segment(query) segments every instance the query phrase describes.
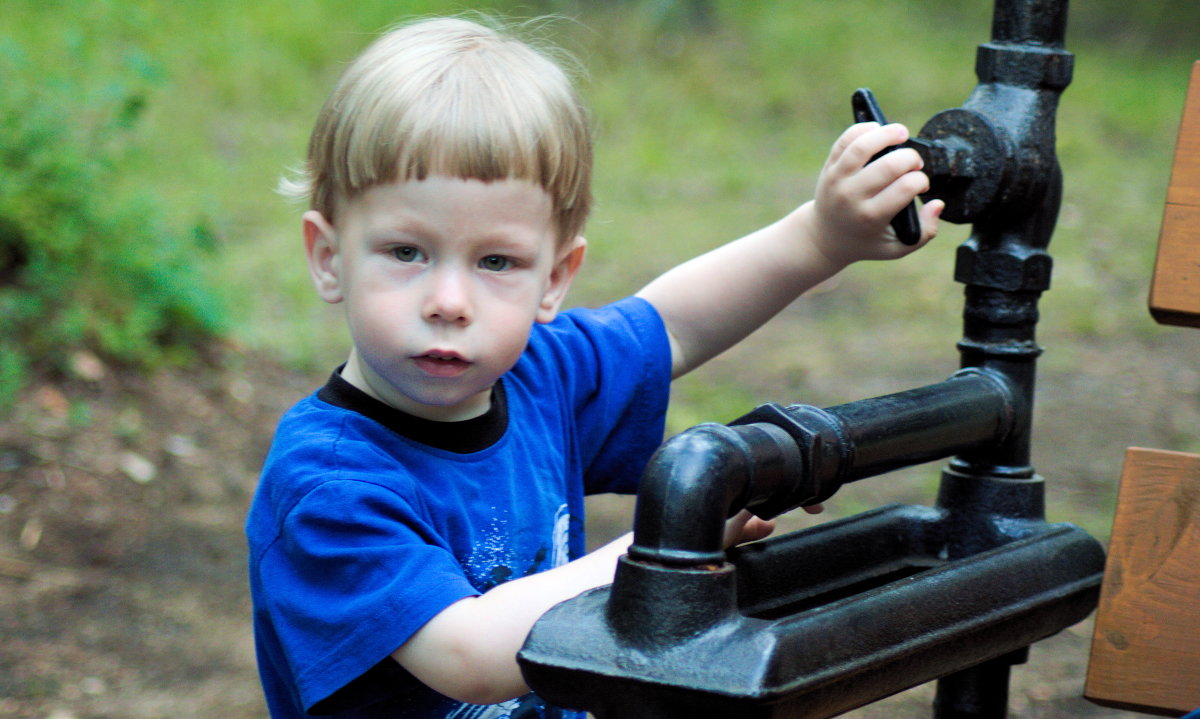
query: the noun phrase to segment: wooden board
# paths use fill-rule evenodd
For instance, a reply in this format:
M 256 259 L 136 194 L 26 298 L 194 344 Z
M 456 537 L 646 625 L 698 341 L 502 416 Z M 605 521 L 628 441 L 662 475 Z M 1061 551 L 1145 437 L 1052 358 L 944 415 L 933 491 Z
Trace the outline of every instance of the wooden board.
M 1149 301 L 1152 316 L 1161 324 L 1200 327 L 1200 60 L 1193 67 L 1175 152 L 1175 156 L 1166 202 Z
M 1095 626 L 1084 696 L 1095 703 L 1149 713 L 1178 717 L 1200 706 L 1200 455 L 1130 447 L 1126 456 Z

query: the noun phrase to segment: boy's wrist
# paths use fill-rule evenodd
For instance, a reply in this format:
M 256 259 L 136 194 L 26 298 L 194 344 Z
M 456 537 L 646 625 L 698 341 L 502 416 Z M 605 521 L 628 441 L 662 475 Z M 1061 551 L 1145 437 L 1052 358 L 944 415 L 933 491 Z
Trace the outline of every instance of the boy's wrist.
M 835 251 L 838 239 L 820 221 L 815 200 L 810 200 L 792 212 L 788 219 L 796 225 L 796 234 L 800 241 L 800 246 L 808 251 L 809 256 L 806 260 L 806 265 L 819 281 L 837 274 L 855 261 Z

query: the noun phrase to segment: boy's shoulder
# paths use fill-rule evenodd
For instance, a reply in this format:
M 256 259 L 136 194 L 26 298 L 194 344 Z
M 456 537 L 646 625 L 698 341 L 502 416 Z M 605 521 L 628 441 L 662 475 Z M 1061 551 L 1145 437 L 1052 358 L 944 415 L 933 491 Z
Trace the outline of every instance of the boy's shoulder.
M 371 437 L 370 424 L 359 420 L 361 415 L 351 410 L 320 399 L 323 388 L 300 400 L 284 413 L 277 425 L 271 452 L 303 453 L 317 448 L 324 453 L 344 442 L 375 444 L 379 439 Z
M 379 419 L 321 398 L 326 386 L 299 401 L 281 417 L 262 468 L 255 499 L 278 519 L 303 503 L 326 496 L 359 497 L 419 508 L 426 492 L 421 488 L 430 473 L 448 453 L 430 449 L 418 441 L 407 438 Z
M 562 312 L 551 323 L 535 325 L 526 351 L 521 360 L 526 363 L 574 361 L 611 354 L 616 355 L 631 363 L 641 359 L 652 364 L 661 359 L 664 352 L 669 363 L 669 346 L 664 325 L 656 309 L 649 303 L 639 297 L 630 297 L 598 308 L 575 308 Z
M 327 476 L 351 476 L 376 469 L 380 463 L 391 463 L 397 454 L 395 444 L 401 439 L 386 427 L 360 412 L 322 398 L 329 384 L 294 404 L 280 419 L 264 466 L 264 475 L 285 467 L 300 466 L 308 470 L 313 466 L 329 465 L 330 472 Z

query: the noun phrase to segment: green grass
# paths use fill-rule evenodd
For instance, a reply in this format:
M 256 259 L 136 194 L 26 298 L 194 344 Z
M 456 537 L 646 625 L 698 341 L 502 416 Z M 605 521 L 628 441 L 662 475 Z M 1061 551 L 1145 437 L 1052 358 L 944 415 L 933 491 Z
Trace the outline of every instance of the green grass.
M 891 117 L 917 128 L 932 113 L 960 102 L 974 85 L 972 56 L 989 31 L 990 4 L 930 2 L 718 2 L 713 32 L 662 23 L 670 2 L 553 3 L 482 3 L 472 6 L 516 17 L 557 10 L 564 17 L 547 31 L 587 68 L 582 86 L 598 127 L 597 211 L 590 226 L 591 263 L 574 299 L 590 303 L 628 292 L 674 262 L 768 222 L 808 197 L 827 147 L 849 120 L 848 95 L 856 86 L 873 86 Z M 212 274 L 231 302 L 236 335 L 244 343 L 305 364 L 327 362 L 337 316 L 321 307 L 308 289 L 299 245 L 298 210 L 273 193 L 278 177 L 301 159 L 312 118 L 342 64 L 386 25 L 408 16 L 462 11 L 463 2 L 378 3 L 58 2 L 15 0 L 6 3 L 6 26 L 42 67 L 65 67 L 102 87 L 139 66 L 158 81 L 147 85 L 142 152 L 122 176 L 132 185 L 151 186 L 182 217 L 207 216 L 223 248 Z M 1137 294 L 1151 257 L 1192 48 L 1155 48 L 1134 35 L 1122 42 L 1068 35 L 1078 68 L 1060 115 L 1060 154 L 1068 179 L 1063 217 L 1053 247 L 1058 262 L 1054 299 L 1067 310 L 1049 321 L 1086 334 L 1118 331 L 1127 317 L 1096 310 L 1097 298 Z M 947 228 L 945 241 L 918 262 L 864 268 L 856 276 L 871 287 L 868 310 L 919 316 L 944 300 L 941 290 L 925 292 L 913 306 L 905 283 L 945 277 L 959 228 Z M 1096 25 L 1086 4 L 1073 10 L 1081 27 Z
M 235 341 L 315 373 L 342 359 L 347 346 L 338 311 L 321 304 L 309 286 L 300 240 L 299 209 L 274 193 L 278 177 L 301 160 L 313 117 L 341 67 L 381 29 L 408 16 L 478 9 L 519 18 L 551 12 L 561 17 L 543 30 L 581 61 L 581 90 L 593 110 L 597 129 L 596 211 L 589 226 L 590 255 L 570 301 L 591 305 L 630 293 L 672 264 L 771 221 L 808 198 L 828 147 L 850 120 L 849 94 L 860 85 L 873 87 L 891 118 L 917 128 L 937 111 L 958 105 L 974 87 L 974 48 L 989 38 L 991 4 L 953 1 L 813 0 L 716 0 L 714 28 L 705 31 L 682 22 L 681 0 L 450 2 L 343 3 L 264 0 L 257 3 L 7 0 L 0 42 L 23 48 L 39 68 L 59 68 L 99 94 L 135 77 L 146 102 L 138 146 L 120 175 L 129 188 L 151 188 L 181 223 L 203 217 L 219 245 L 215 259 L 196 262 L 195 272 L 212 279 L 226 304 Z M 1067 179 L 1062 217 L 1051 247 L 1056 263 L 1053 290 L 1043 302 L 1042 336 L 1063 339 L 1044 365 L 1051 370 L 1079 360 L 1074 341 L 1162 333 L 1147 318 L 1144 300 L 1190 63 L 1199 55 L 1194 34 L 1176 31 L 1171 12 L 1137 8 L 1130 23 L 1112 23 L 1111 16 L 1127 10 L 1114 0 L 1074 3 L 1068 47 L 1077 57 L 1075 80 L 1062 99 L 1058 148 Z M 962 289 L 951 280 L 954 249 L 968 229 L 949 225 L 932 247 L 903 262 L 857 267 L 840 280 L 844 289 L 790 312 L 804 323 L 793 349 L 775 347 L 756 358 L 781 385 L 762 386 L 763 372 L 724 368 L 678 384 L 670 426 L 735 417 L 755 402 L 798 388 L 817 391 L 812 403 L 849 401 L 865 391 L 901 389 L 881 382 L 823 392 L 823 376 L 849 361 L 845 349 L 861 347 L 864 325 L 883 343 L 904 340 L 907 353 L 938 356 L 929 378 L 938 379 L 952 369 Z M 1163 4 L 1192 18 L 1191 0 Z M 3 82 L 43 82 L 38 75 Z

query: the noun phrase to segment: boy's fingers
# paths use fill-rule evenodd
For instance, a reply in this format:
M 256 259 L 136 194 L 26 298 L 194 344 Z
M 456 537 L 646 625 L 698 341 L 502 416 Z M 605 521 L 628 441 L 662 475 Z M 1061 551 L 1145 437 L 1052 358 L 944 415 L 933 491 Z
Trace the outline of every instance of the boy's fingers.
M 771 535 L 775 528 L 775 523 L 770 520 L 764 520 L 757 517 L 752 517 L 743 528 L 740 539 L 740 543 L 756 541 L 763 539 Z
M 874 157 L 887 148 L 905 141 L 908 135 L 905 126 L 897 124 L 882 126 L 874 122 L 856 124 L 845 131 L 834 146 L 822 172 L 822 183 L 826 197 L 842 199 L 832 202 L 859 206 L 868 211 L 864 204 L 877 205 L 880 194 L 907 171 L 920 168 L 923 162 L 918 153 L 910 148 L 903 148 L 886 154 L 873 161 Z M 818 194 L 823 194 L 819 187 Z
M 841 136 L 837 139 L 832 147 L 826 164 L 831 165 L 837 163 L 851 145 L 857 140 L 865 134 L 880 127 L 879 123 L 873 122 L 866 122 L 853 125 L 843 132 Z
M 936 236 L 938 229 L 940 217 L 945 207 L 944 201 L 936 199 L 924 204 L 920 209 L 919 214 L 922 231 L 919 245 L 923 245 Z
M 863 193 L 869 197 L 878 195 L 896 187 L 912 194 L 927 191 L 929 182 L 928 178 L 922 171 L 925 162 L 913 148 L 902 148 L 886 155 L 865 166 L 860 172 Z
M 747 542 L 754 541 L 767 537 L 774 531 L 775 523 L 771 520 L 764 520 L 753 515 L 748 510 L 744 509 L 726 522 L 724 546 L 728 547 Z
M 869 195 L 862 205 L 865 216 L 889 220 L 901 211 L 921 193 L 928 189 L 929 181 L 924 173 L 917 171 L 912 171 L 904 174 L 880 189 L 874 195 Z
M 919 221 L 921 232 L 918 242 L 913 245 L 902 245 L 897 242 L 892 245 L 892 249 L 896 251 L 896 257 L 904 256 L 921 248 L 928 244 L 937 234 L 940 222 L 940 217 L 946 204 L 941 200 L 937 199 L 921 205 L 918 211 Z
M 846 172 L 854 172 L 868 165 L 875 156 L 889 147 L 905 142 L 909 136 L 908 130 L 904 125 L 896 123 L 883 126 L 873 123 L 865 123 L 854 127 L 861 127 L 865 129 L 854 136 L 837 159 Z

